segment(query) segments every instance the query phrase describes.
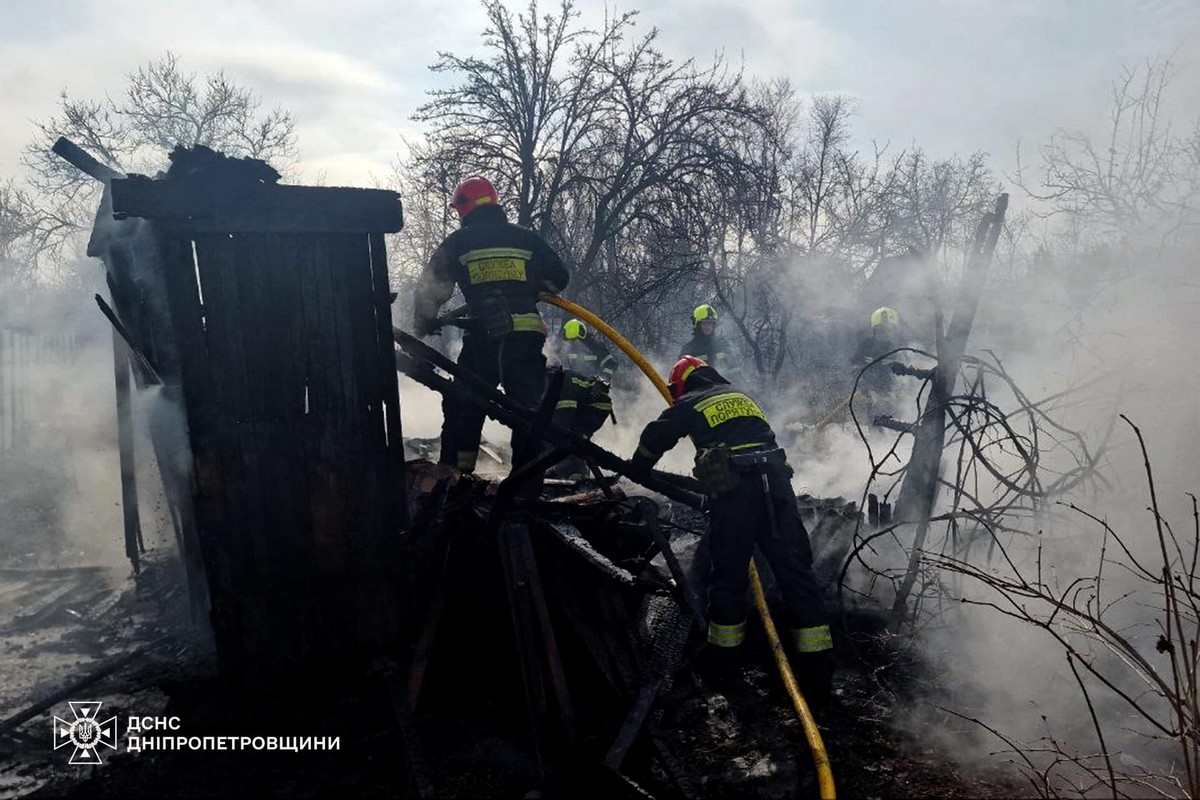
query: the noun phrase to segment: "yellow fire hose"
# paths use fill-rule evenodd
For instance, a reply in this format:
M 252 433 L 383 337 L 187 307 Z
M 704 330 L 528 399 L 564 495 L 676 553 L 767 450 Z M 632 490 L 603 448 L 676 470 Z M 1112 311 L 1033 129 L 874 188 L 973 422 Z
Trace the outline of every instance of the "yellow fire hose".
M 811 750 L 818 778 L 820 799 L 833 800 L 836 796 L 830 762 L 816 722 L 800 690 L 787 658 L 785 650 L 770 615 L 760 578 L 755 565 L 751 560 L 749 571 L 754 600 L 785 688 L 791 700 Z M 541 301 L 554 305 L 581 319 L 601 332 L 635 363 L 660 392 L 669 405 L 673 403 L 668 387 L 660 376 L 633 345 L 596 315 L 576 304 L 559 296 L 543 292 L 538 296 Z

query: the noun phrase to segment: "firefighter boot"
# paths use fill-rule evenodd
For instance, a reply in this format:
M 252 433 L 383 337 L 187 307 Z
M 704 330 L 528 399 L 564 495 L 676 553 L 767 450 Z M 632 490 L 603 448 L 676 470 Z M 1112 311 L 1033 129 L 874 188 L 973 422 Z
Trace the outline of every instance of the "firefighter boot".
M 710 643 L 704 645 L 695 657 L 693 664 L 696 672 L 703 684 L 724 693 L 742 680 L 742 669 L 743 665 L 742 646 L 722 647 Z
M 833 649 L 806 653 L 792 653 L 790 661 L 802 694 L 812 710 L 817 711 L 827 710 L 832 702 L 832 680 L 835 669 L 835 662 Z

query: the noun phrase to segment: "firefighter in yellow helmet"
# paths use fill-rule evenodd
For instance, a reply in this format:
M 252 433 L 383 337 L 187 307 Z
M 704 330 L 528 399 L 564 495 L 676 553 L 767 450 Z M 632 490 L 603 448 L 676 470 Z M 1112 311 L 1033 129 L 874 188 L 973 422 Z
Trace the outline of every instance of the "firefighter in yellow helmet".
M 895 377 L 890 368 L 890 364 L 898 359 L 890 354 L 900 346 L 901 332 L 899 315 L 893 307 L 883 306 L 872 311 L 868 319 L 870 331 L 861 338 L 853 359 L 855 373 L 870 365 L 859 379 L 858 389 L 875 413 L 887 413 L 888 399 L 892 391 Z
M 572 318 L 564 323 L 558 348 L 559 360 L 564 369 L 564 379 L 560 396 L 553 417 L 555 424 L 590 438 L 610 417 L 615 420 L 610 389 L 616 362 L 609 350 L 594 337 L 582 321 Z M 586 462 L 576 454 L 566 458 L 550 472 L 551 476 L 579 480 L 589 477 Z
M 731 353 L 725 341 L 716 334 L 719 317 L 715 308 L 708 304 L 702 304 L 693 309 L 693 337 L 683 345 L 678 356 L 692 355 L 702 359 L 715 369 L 724 369 L 728 372 L 733 366 Z
M 616 360 L 610 351 L 587 327 L 581 320 L 572 317 L 564 323 L 558 349 L 561 364 L 565 368 L 588 377 L 599 377 L 611 384 L 616 365 Z

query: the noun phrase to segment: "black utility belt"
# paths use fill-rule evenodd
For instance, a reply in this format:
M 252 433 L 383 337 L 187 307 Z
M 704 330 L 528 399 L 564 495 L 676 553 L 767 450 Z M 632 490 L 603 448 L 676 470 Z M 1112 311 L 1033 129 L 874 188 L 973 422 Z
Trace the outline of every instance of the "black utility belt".
M 784 469 L 787 465 L 787 459 L 785 451 L 781 448 L 730 454 L 728 459 L 731 470 L 738 473 L 761 473 L 776 469 Z

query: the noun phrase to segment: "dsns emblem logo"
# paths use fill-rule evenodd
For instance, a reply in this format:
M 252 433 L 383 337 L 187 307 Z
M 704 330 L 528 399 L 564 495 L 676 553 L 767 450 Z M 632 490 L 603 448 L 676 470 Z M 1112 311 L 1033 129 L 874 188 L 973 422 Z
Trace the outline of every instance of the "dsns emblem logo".
M 69 704 L 75 719 L 68 721 L 55 716 L 53 722 L 54 750 L 71 744 L 74 748 L 69 764 L 76 765 L 102 764 L 98 746 L 103 745 L 111 749 L 117 749 L 117 720 L 115 716 L 103 721 L 99 720 L 99 710 L 102 704 L 98 701 L 70 701 Z

